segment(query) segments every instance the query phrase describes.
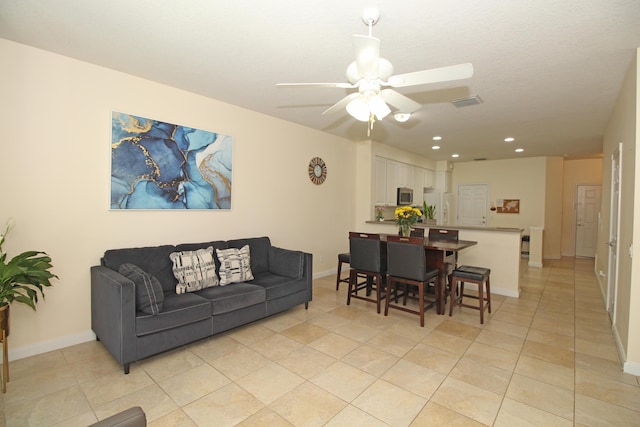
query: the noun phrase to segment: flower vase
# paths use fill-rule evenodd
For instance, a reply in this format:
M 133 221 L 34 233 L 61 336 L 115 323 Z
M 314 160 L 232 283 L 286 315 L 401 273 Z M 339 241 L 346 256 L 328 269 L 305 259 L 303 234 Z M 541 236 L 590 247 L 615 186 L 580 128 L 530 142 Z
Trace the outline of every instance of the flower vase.
M 410 237 L 410 233 L 411 229 L 410 225 L 406 224 L 401 224 L 400 227 L 400 235 L 404 237 Z

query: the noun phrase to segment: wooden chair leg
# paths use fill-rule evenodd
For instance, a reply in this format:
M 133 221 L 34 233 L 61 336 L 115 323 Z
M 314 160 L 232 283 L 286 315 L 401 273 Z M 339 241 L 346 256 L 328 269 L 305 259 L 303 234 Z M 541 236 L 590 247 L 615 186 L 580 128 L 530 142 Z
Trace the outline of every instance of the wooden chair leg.
M 356 283 L 357 279 L 355 270 L 350 270 L 350 277 L 348 285 L 347 305 L 350 305 L 351 300 L 351 296 L 353 289 L 354 286 L 357 287 Z
M 490 283 L 490 278 L 488 277 L 487 276 L 486 287 L 487 302 L 488 308 L 488 312 L 491 313 L 491 302 Z
M 386 292 L 385 301 L 385 305 L 384 316 L 388 316 L 389 305 L 390 301 L 390 297 L 392 289 L 392 285 L 393 281 L 389 278 L 387 278 Z
M 341 277 L 342 263 L 341 261 L 338 261 L 337 275 L 336 280 L 336 290 L 339 290 L 339 286 Z
M 484 315 L 483 317 L 484 311 L 484 282 L 480 282 L 479 284 L 478 282 L 478 298 L 479 302 L 480 318 L 480 323 L 483 324 L 484 322 Z
M 420 323 L 421 327 L 424 327 L 424 298 L 425 288 L 423 283 L 422 285 L 418 285 L 419 299 L 419 307 Z

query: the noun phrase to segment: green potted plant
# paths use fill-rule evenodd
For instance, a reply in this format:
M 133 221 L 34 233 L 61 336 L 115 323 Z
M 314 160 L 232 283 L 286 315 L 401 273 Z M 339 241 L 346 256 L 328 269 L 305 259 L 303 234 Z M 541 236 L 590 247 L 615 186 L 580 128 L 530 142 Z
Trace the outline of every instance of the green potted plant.
M 51 259 L 45 252 L 37 251 L 27 251 L 13 257 L 7 263 L 7 254 L 2 247 L 9 231 L 14 225 L 13 219 L 8 219 L 4 234 L 0 234 L 0 331 L 5 329 L 7 337 L 9 333 L 9 305 L 15 302 L 25 304 L 35 310 L 39 295 L 44 299 L 44 288 L 52 286 L 50 280 L 58 277 L 49 271 L 52 267 Z
M 434 225 L 436 224 L 435 214 L 436 210 L 436 206 L 434 205 L 427 205 L 426 202 L 423 202 L 423 210 L 425 218 L 425 224 Z

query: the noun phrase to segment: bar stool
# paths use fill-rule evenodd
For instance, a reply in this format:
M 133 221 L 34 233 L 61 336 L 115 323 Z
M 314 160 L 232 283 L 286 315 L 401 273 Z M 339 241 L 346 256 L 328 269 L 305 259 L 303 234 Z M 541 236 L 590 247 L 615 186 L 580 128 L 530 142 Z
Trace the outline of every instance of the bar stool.
M 472 308 L 480 311 L 480 323 L 483 324 L 484 320 L 484 310 L 487 309 L 490 314 L 491 312 L 490 278 L 490 269 L 488 268 L 463 265 L 455 269 L 451 276 L 451 283 L 452 289 L 450 295 L 451 295 L 449 316 L 452 316 L 454 304 L 463 307 Z M 464 294 L 464 286 L 465 282 L 474 283 L 478 285 L 478 295 Z M 463 297 L 478 299 L 478 306 L 465 304 L 463 302 Z M 484 288 L 486 285 L 486 293 Z
M 382 299 L 386 290 L 386 281 L 387 263 L 386 244 L 380 240 L 380 234 L 350 232 L 349 235 L 351 260 L 350 267 L 350 274 L 349 287 L 347 299 L 347 305 L 350 305 L 351 299 L 354 298 L 376 303 L 377 313 L 380 313 Z M 367 277 L 363 283 L 358 283 L 358 277 Z M 365 289 L 365 295 L 358 295 L 358 291 Z M 375 290 L 376 294 L 375 299 L 371 297 L 371 293 Z
M 341 278 L 342 265 L 343 263 L 350 264 L 350 253 L 342 253 L 338 254 L 338 262 L 336 282 L 336 290 L 339 290 L 340 283 L 349 283 L 349 276 L 345 277 L 346 278 Z

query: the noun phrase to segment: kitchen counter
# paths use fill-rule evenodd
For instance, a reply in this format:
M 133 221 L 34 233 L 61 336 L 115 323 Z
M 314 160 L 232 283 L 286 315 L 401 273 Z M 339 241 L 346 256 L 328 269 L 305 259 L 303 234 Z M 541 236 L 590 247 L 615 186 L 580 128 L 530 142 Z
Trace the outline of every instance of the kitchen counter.
M 462 226 L 440 225 L 432 225 L 424 223 L 416 223 L 412 228 L 426 228 L 424 229 L 432 228 L 462 230 L 492 231 L 511 232 L 521 233 L 525 230 L 519 228 L 501 227 L 491 227 L 469 226 Z M 367 224 L 390 225 L 395 225 L 395 220 L 386 220 L 382 221 L 366 221 Z
M 520 292 L 519 282 L 521 274 L 521 236 L 524 229 L 514 228 L 491 227 L 445 226 L 434 226 L 423 223 L 418 223 L 413 228 L 431 228 L 459 230 L 459 239 L 464 240 L 477 241 L 478 245 L 462 250 L 459 254 L 458 265 L 469 265 L 491 268 L 491 293 L 519 298 Z M 357 231 L 376 233 L 398 233 L 398 227 L 393 219 L 383 221 L 366 221 Z

